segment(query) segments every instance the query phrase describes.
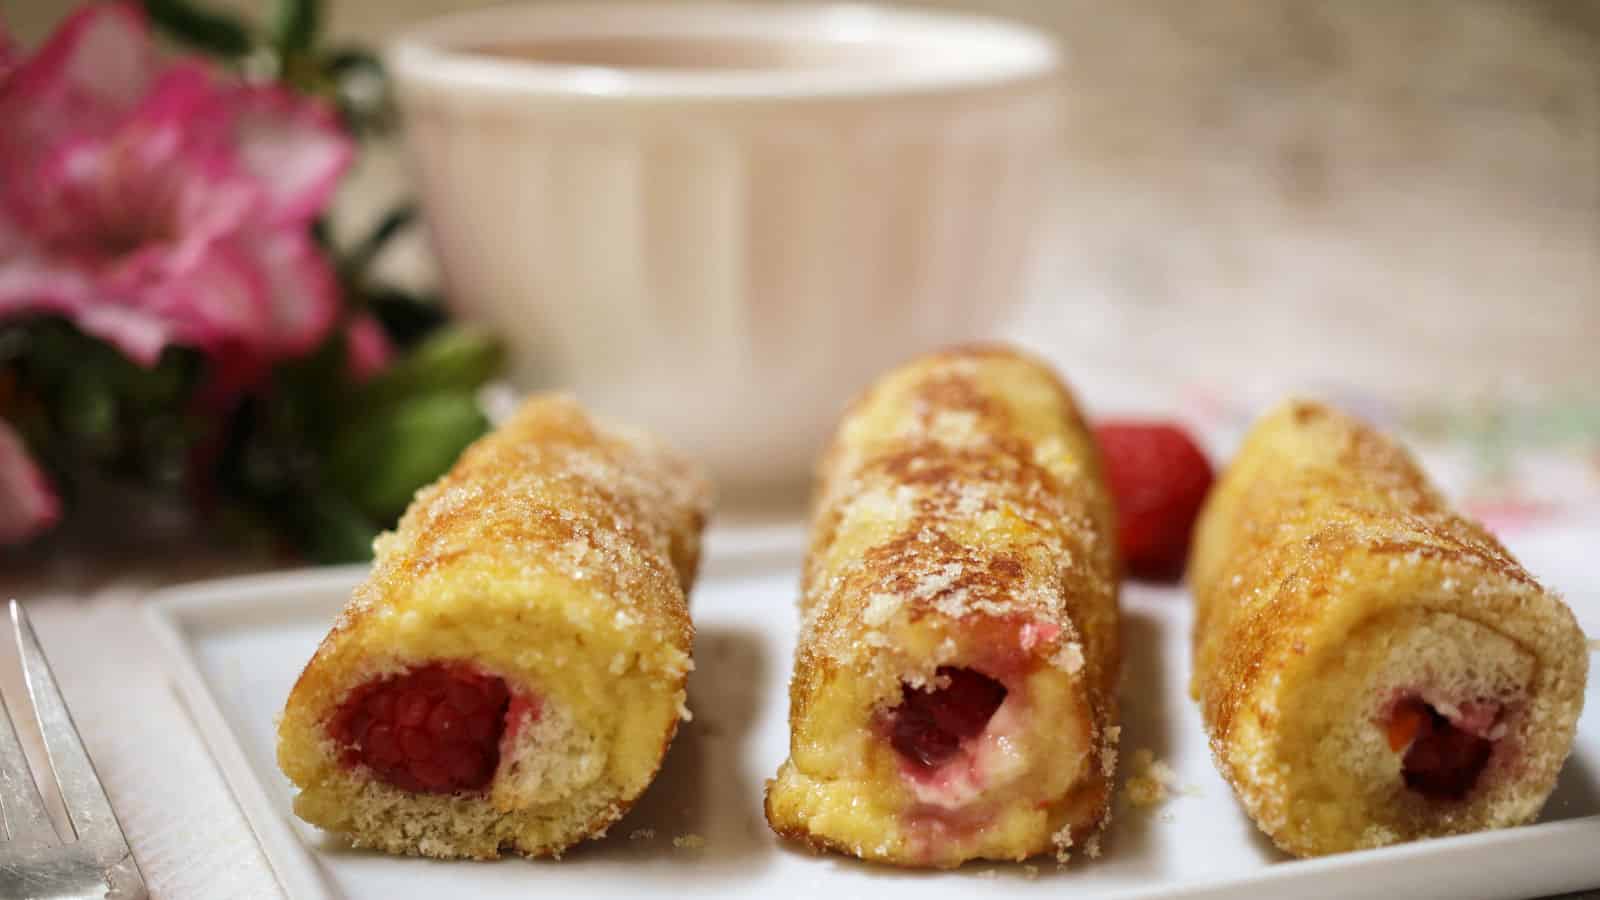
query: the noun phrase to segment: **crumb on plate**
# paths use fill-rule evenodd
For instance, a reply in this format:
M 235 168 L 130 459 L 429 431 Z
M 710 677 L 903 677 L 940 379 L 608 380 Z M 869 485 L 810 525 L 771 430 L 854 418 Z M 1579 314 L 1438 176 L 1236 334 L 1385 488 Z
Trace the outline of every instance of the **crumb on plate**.
M 1131 772 L 1124 788 L 1125 795 L 1132 807 L 1147 808 L 1164 803 L 1174 791 L 1183 794 L 1199 794 L 1199 789 L 1194 786 L 1185 786 L 1180 790 L 1176 789 L 1177 779 L 1175 771 L 1165 762 L 1155 758 L 1153 752 L 1146 748 L 1135 750 L 1131 757 Z
M 1056 849 L 1055 857 L 1059 866 L 1065 866 L 1070 860 L 1071 855 L 1070 848 L 1074 845 L 1070 825 L 1066 825 L 1052 835 L 1052 842 Z

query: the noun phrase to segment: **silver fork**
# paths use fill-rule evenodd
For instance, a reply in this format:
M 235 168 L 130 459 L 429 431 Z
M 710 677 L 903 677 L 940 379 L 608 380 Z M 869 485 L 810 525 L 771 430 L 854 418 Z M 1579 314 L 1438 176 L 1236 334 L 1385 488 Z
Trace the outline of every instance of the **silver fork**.
M 57 836 L 33 777 L 13 724 L 10 709 L 0 697 L 0 809 L 4 822 L 4 834 L 0 838 L 0 899 L 9 900 L 141 900 L 148 896 L 145 883 L 73 722 L 34 631 L 18 601 L 11 600 L 10 611 L 28 690 L 75 839 L 63 841 Z

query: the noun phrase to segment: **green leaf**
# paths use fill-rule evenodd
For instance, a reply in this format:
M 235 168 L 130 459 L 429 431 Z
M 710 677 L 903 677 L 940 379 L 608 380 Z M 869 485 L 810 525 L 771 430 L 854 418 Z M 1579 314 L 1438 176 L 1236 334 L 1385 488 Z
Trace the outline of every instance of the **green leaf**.
M 410 502 L 416 490 L 441 476 L 454 462 L 464 448 L 487 431 L 490 425 L 469 391 L 448 391 L 411 397 L 390 409 L 355 422 L 337 440 L 329 468 L 334 483 L 371 517 L 382 522 L 394 521 Z
M 250 32 L 242 22 L 231 16 L 211 11 L 195 5 L 186 0 L 143 0 L 144 9 L 153 23 L 175 39 L 198 49 L 227 58 L 237 58 L 249 53 L 255 45 Z
M 182 485 L 189 466 L 192 436 L 181 417 L 171 412 L 159 412 L 136 423 L 138 434 L 137 449 L 139 470 L 153 483 L 161 487 L 174 488 Z
M 368 235 L 362 246 L 374 255 L 391 239 L 414 223 L 419 212 L 414 204 L 408 203 L 390 210 Z
M 441 299 L 436 294 L 418 294 L 394 288 L 380 288 L 364 292 L 365 306 L 382 324 L 384 329 L 393 340 L 402 347 L 410 347 L 437 331 L 446 321 Z
M 311 227 L 311 234 L 318 247 L 326 253 L 332 252 L 333 244 L 331 227 L 325 216 L 313 220 Z
M 372 544 L 379 531 L 376 525 L 349 500 L 337 494 L 325 493 L 298 499 L 296 521 L 293 528 L 299 549 L 313 562 L 323 565 L 370 560 Z
M 324 77 L 335 84 L 334 96 L 344 125 L 353 132 L 362 136 L 386 134 L 393 130 L 397 118 L 385 69 L 377 56 L 363 49 L 346 47 L 334 50 L 322 56 L 320 66 Z
M 25 358 L 34 345 L 36 328 L 30 328 L 30 320 L 23 320 L 19 322 L 13 321 L 0 326 L 0 366 L 14 363 Z
M 370 75 L 384 78 L 384 70 L 381 62 L 376 54 L 362 48 L 352 47 L 343 47 L 331 51 L 325 58 L 324 66 L 327 73 L 337 78 L 358 75 Z
M 60 422 L 69 435 L 94 445 L 103 446 L 112 441 L 117 415 L 117 404 L 111 386 L 93 370 L 81 372 L 64 383 L 58 397 Z
M 481 330 L 459 327 L 447 327 L 434 332 L 401 360 L 362 387 L 356 398 L 356 408 L 370 410 L 394 404 L 412 396 L 439 391 L 473 391 L 500 371 L 504 355 L 503 347 L 497 340 Z
M 304 357 L 281 364 L 274 373 L 272 391 L 273 404 L 279 414 L 276 418 L 285 425 L 278 431 L 314 448 L 325 447 L 338 421 L 344 417 L 345 405 L 350 398 L 346 341 L 342 329 L 335 329 L 314 352 Z
M 287 57 L 305 52 L 312 46 L 321 26 L 322 12 L 320 0 L 278 0 L 277 6 L 271 29 L 271 41 L 281 56 Z
M 146 369 L 127 362 L 122 379 L 124 400 L 141 411 L 156 412 L 171 410 L 180 406 L 198 382 L 204 366 L 203 357 L 194 349 L 172 346 L 164 349 L 155 366 Z

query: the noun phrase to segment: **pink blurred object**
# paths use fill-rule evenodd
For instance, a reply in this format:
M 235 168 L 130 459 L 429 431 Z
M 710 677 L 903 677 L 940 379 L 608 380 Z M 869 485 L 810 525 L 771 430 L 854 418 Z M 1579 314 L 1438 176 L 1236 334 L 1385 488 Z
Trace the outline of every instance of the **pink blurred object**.
M 376 319 L 368 314 L 362 314 L 351 320 L 345 329 L 346 352 L 350 374 L 358 382 L 364 382 L 388 367 L 396 353 L 395 348 Z
M 135 5 L 92 5 L 78 11 L 36 52 L 24 57 L 0 34 L 0 195 L 0 319 L 26 313 L 61 313 L 143 365 L 153 364 L 168 344 L 195 346 L 228 364 L 220 378 L 235 384 L 252 378 L 273 360 L 303 353 L 317 344 L 334 324 L 338 303 L 336 276 L 309 234 L 309 222 L 322 211 L 353 155 L 353 145 L 328 108 L 273 85 L 243 85 L 190 60 L 164 64 L 154 52 L 147 23 Z
M 17 50 L 14 43 L 4 29 L 4 21 L 0 18 L 0 82 L 4 81 L 18 62 Z
M 5 419 L 0 419 L 0 545 L 17 543 L 33 538 L 54 526 L 61 516 L 60 503 L 47 477 L 32 460 L 18 435 Z

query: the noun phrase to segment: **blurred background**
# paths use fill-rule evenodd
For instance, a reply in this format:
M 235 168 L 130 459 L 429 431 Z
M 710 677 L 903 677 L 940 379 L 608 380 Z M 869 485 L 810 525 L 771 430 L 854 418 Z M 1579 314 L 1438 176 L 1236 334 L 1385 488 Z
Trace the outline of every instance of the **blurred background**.
M 1060 140 L 1053 162 L 1043 252 L 1027 278 L 1026 298 L 1001 331 L 1059 364 L 1094 416 L 1136 413 L 1179 418 L 1205 436 L 1219 462 L 1255 412 L 1290 390 L 1314 393 L 1359 412 L 1417 445 L 1447 489 L 1496 527 L 1574 519 L 1600 524 L 1600 0 L 1504 0 L 1307 3 L 1288 0 L 1128 0 L 940 0 L 916 5 L 1000 16 L 1043 27 L 1063 49 Z M 355 399 L 322 415 L 326 425 L 307 449 L 297 394 L 275 382 L 262 396 L 287 397 L 289 415 L 261 415 L 242 440 L 236 490 L 293 552 L 269 556 L 275 564 L 364 558 L 374 535 L 486 425 L 470 392 L 495 371 L 491 353 L 462 364 L 462 343 L 435 346 L 430 369 L 392 360 L 430 356 L 402 340 L 376 363 L 390 383 L 377 390 L 335 385 Z M 349 255 L 333 259 L 350 297 L 389 283 L 430 297 L 439 277 L 423 231 L 384 224 L 419 191 L 395 131 L 368 132 L 316 235 L 357 254 L 369 234 L 398 234 L 372 262 L 375 277 L 346 278 Z M 217 0 L 199 6 L 232 14 L 262 35 L 283 9 L 320 9 L 315 48 L 381 47 L 404 28 L 438 15 L 492 4 L 465 0 Z M 49 537 L 19 559 L 23 586 L 93 584 L 131 563 Z M 38 47 L 80 3 L 0 0 L 0 12 L 20 47 Z M 197 493 L 189 482 L 173 493 L 174 530 L 106 525 L 116 545 L 132 535 L 197 556 L 181 541 Z M 140 493 L 123 497 L 87 485 L 102 509 L 155 509 Z M 384 391 L 397 401 L 368 428 L 353 419 Z M 452 371 L 470 370 L 442 401 L 430 386 Z M 232 536 L 220 547 L 224 568 L 240 566 Z M 32 450 L 48 466 L 62 456 L 41 443 Z M 780 515 L 794 515 L 800 494 L 788 491 Z M 317 407 L 323 381 L 299 392 Z M 55 470 L 71 510 L 72 479 Z M 601 366 L 635 365 L 626 351 Z M 177 574 L 155 561 L 160 581 Z
M 1200 382 L 1267 393 L 1290 385 L 1459 396 L 1535 390 L 1586 391 L 1600 383 L 1594 345 L 1600 338 L 1600 3 L 1589 0 L 1504 0 L 1310 3 L 1276 0 L 1088 2 L 1084 0 L 949 0 L 921 5 L 988 13 L 1045 26 L 1065 47 L 1066 128 L 1062 139 L 1054 232 L 1017 333 L 1070 362 L 1076 382 Z M 447 11 L 487 5 L 470 0 L 338 0 L 326 6 L 332 37 L 377 45 L 404 25 Z M 405 183 L 396 154 L 368 153 L 341 193 L 335 222 L 359 231 Z M 37 43 L 70 7 L 52 0 L 0 0 L 0 9 L 25 44 Z M 425 282 L 432 276 L 425 253 L 393 253 L 383 262 L 399 277 Z M 218 4 L 259 18 L 266 3 L 226 0 Z

